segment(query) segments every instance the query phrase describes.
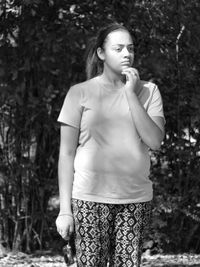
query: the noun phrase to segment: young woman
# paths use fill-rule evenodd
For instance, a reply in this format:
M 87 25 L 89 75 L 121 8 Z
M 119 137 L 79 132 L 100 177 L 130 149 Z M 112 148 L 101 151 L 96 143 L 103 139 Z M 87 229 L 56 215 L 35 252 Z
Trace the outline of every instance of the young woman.
M 87 81 L 72 86 L 68 92 L 58 119 L 61 124 L 61 135 L 59 159 L 59 179 L 60 211 L 56 221 L 57 229 L 61 236 L 66 239 L 75 230 L 75 238 L 77 258 L 77 265 L 80 267 L 84 266 L 105 267 L 108 261 L 111 267 L 123 266 L 140 267 L 142 238 L 144 228 L 148 223 L 151 211 L 152 189 L 152 183 L 149 179 L 150 160 L 148 150 L 158 150 L 164 137 L 164 119 L 161 95 L 156 85 L 150 82 L 141 81 L 137 70 L 132 66 L 134 61 L 134 45 L 130 34 L 124 26 L 114 23 L 100 30 L 96 38 L 89 49 L 86 68 L 88 77 Z

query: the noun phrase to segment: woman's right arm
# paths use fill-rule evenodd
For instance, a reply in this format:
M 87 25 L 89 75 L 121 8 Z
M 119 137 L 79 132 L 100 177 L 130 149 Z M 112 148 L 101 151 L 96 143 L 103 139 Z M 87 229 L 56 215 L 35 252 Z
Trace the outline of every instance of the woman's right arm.
M 74 176 L 74 160 L 78 144 L 79 136 L 79 129 L 62 123 L 60 131 L 60 146 L 58 166 L 58 181 L 59 189 L 60 207 L 60 211 L 56 221 L 57 229 L 60 234 L 63 238 L 68 238 L 69 234 L 73 231 L 73 218 L 69 215 L 72 215 L 71 205 L 72 189 L 73 182 Z

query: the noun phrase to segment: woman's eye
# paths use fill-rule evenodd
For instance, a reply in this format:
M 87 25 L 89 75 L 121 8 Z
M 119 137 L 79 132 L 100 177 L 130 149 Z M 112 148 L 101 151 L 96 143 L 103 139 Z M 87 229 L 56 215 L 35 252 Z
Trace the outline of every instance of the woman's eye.
M 134 48 L 132 47 L 130 47 L 128 48 L 129 52 L 133 53 L 134 52 Z
M 115 47 L 114 50 L 118 52 L 120 52 L 125 48 L 121 47 Z M 128 53 L 133 53 L 134 52 L 134 48 L 132 47 L 127 47 L 126 49 L 130 52 Z
M 120 48 L 115 48 L 116 51 L 119 52 L 123 49 Z

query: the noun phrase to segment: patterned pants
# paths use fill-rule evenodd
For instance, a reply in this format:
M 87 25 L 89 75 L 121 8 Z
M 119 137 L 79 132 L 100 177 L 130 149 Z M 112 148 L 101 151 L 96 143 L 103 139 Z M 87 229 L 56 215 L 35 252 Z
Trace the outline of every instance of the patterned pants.
M 140 267 L 142 244 L 142 238 L 144 229 L 149 223 L 151 215 L 151 202 L 124 204 L 108 204 L 91 202 L 74 199 L 73 198 L 72 205 L 75 223 L 75 241 L 77 261 L 77 267 L 106 267 L 108 262 L 110 267 Z

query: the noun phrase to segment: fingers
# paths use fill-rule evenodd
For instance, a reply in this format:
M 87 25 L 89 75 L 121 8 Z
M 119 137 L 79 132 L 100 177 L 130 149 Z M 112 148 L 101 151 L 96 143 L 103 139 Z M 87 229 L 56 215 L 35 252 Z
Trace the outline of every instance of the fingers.
M 71 235 L 72 235 L 73 231 L 69 229 L 65 230 L 57 229 L 58 232 L 63 239 L 68 240 L 69 240 Z
M 124 70 L 123 68 L 122 74 L 126 76 L 125 90 L 128 92 L 133 92 L 137 94 L 139 93 L 141 87 L 140 84 L 140 79 L 139 74 L 137 70 L 138 69 L 132 68 L 125 68 Z
M 131 86 L 131 87 L 135 87 L 135 86 L 139 80 L 140 80 L 138 71 L 136 69 L 132 68 L 127 68 L 123 70 L 122 73 L 124 75 L 126 75 L 126 82 L 130 82 Z
M 68 238 L 68 231 L 66 231 L 58 230 L 58 232 L 62 238 L 67 240 Z
M 131 76 L 132 78 L 136 77 L 139 78 L 139 74 L 137 70 L 134 68 L 125 68 L 124 70 L 123 68 L 122 74 L 127 75 L 130 80 Z
M 63 217 L 58 217 L 56 221 L 57 232 L 60 234 L 63 239 L 68 240 L 69 240 L 70 237 L 74 230 L 74 225 L 73 221 L 68 221 L 63 219 Z

